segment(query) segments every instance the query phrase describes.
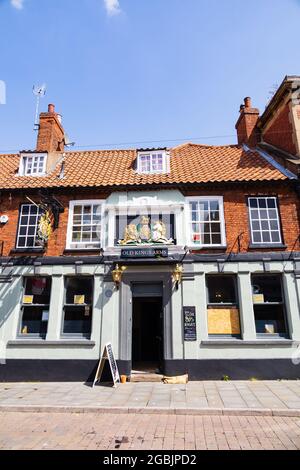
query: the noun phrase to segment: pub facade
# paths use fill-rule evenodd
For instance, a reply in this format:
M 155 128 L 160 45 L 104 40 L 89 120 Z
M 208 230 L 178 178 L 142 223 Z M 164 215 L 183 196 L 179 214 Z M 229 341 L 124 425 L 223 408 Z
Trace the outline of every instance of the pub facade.
M 300 378 L 300 271 L 298 150 L 288 153 L 282 144 L 274 145 L 264 113 L 261 117 L 247 97 L 237 123 L 238 145 L 209 146 L 186 143 L 173 148 L 102 150 L 75 152 L 65 148 L 65 136 L 60 117 L 52 105 L 41 115 L 36 149 L 12 155 L 0 155 L 0 238 L 1 260 L 0 289 L 0 381 L 35 380 L 92 380 L 105 344 L 111 343 L 121 373 L 130 377 L 133 369 L 142 370 L 149 365 L 167 375 L 189 374 L 190 379 L 220 379 L 226 375 L 232 379 L 267 378 Z M 289 93 L 294 97 L 287 102 L 292 114 L 300 120 L 299 102 L 295 97 L 295 79 L 287 77 L 268 106 L 274 108 L 268 119 L 273 127 Z M 295 144 L 298 134 L 294 127 L 289 137 Z

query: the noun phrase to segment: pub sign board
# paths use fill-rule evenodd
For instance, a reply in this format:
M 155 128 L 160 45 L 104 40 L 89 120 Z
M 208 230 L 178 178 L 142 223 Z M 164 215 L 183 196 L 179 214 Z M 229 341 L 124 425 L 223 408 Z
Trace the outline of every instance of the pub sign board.
M 184 341 L 196 341 L 197 339 L 196 326 L 196 310 L 195 306 L 183 306 L 183 311 L 184 333 Z
M 121 258 L 151 258 L 168 257 L 168 249 L 166 248 L 161 248 L 157 247 L 151 248 L 144 247 L 146 248 L 127 248 L 121 249 Z

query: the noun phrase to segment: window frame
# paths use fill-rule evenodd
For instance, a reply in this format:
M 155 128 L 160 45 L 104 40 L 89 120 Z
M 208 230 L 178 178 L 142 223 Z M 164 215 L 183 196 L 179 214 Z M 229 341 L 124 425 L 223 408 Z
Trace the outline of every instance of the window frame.
M 41 217 L 45 212 L 45 211 L 36 205 L 31 203 L 21 203 L 19 207 L 19 213 L 17 229 L 15 245 L 16 250 L 34 250 L 43 248 L 43 244 L 36 244 L 37 233 L 38 229 L 38 223 L 39 217 Z M 33 206 L 37 207 L 38 211 L 42 210 L 41 214 L 38 213 L 37 222 L 35 228 L 34 240 L 34 245 L 28 247 L 26 243 L 24 246 L 19 246 L 19 238 L 21 237 L 25 237 L 27 243 L 28 233 L 28 227 L 33 226 L 33 225 L 26 224 L 28 225 L 21 225 L 21 220 L 22 216 L 26 216 L 26 214 L 23 214 L 22 210 L 24 206 Z M 26 234 L 27 235 L 20 235 L 20 231 L 21 227 L 27 227 Z M 29 222 L 30 215 L 29 213 L 28 220 Z M 32 234 L 28 236 L 32 237 Z
M 17 330 L 17 339 L 41 339 L 45 340 L 48 332 L 49 319 L 51 302 L 52 294 L 52 277 L 49 275 L 26 275 L 22 277 L 22 295 L 20 305 L 20 311 Z M 47 328 L 45 334 L 33 333 L 22 333 L 21 330 L 24 308 L 31 306 L 36 307 L 44 307 L 48 307 L 48 315 Z M 31 279 L 34 278 L 45 278 L 50 279 L 50 289 L 49 304 L 24 304 L 23 299 L 25 294 L 26 286 L 27 279 Z
M 168 173 L 167 154 L 168 153 L 164 150 L 155 150 L 151 151 L 142 151 L 138 152 L 137 157 L 137 173 L 142 174 L 163 174 Z M 162 169 L 160 170 L 153 170 L 153 157 L 160 154 L 162 155 Z M 142 170 L 142 159 L 141 157 L 150 155 L 150 169 L 145 171 L 146 170 Z
M 207 316 L 209 309 L 235 308 L 238 310 L 240 329 L 240 334 L 227 334 L 223 333 L 219 334 L 208 334 L 208 339 L 220 339 L 225 338 L 223 339 L 230 338 L 242 339 L 241 320 L 241 316 L 240 312 L 238 291 L 237 278 L 237 274 L 227 273 L 206 273 L 205 277 L 206 297 L 206 308 Z M 209 302 L 209 293 L 208 278 L 210 277 L 229 277 L 233 279 L 233 283 L 235 298 L 235 303 L 230 302 L 219 303 Z
M 186 198 L 186 207 L 185 211 L 186 215 L 186 224 L 187 228 L 186 232 L 187 236 L 188 246 L 192 248 L 196 248 L 200 249 L 205 248 L 226 248 L 227 244 L 226 237 L 226 227 L 224 209 L 224 200 L 223 196 L 190 196 Z M 221 244 L 205 244 L 201 243 L 197 244 L 192 241 L 192 237 L 193 233 L 192 228 L 192 224 L 196 222 L 191 221 L 191 215 L 190 202 L 197 201 L 212 201 L 217 200 L 219 204 L 220 224 Z
M 77 338 L 89 340 L 91 339 L 93 331 L 94 302 L 95 294 L 95 277 L 92 275 L 65 275 L 64 278 L 64 293 L 62 309 L 62 316 L 60 334 L 60 339 L 73 339 L 71 338 L 77 339 Z M 84 306 L 89 305 L 91 309 L 91 321 L 90 319 L 91 326 L 89 334 L 81 333 L 64 333 L 65 311 L 65 307 L 76 306 L 79 308 Z M 92 283 L 91 298 L 91 304 L 69 304 L 66 302 L 67 296 L 67 278 L 82 278 L 91 279 Z
M 98 251 L 103 247 L 103 242 L 105 234 L 105 227 L 103 224 L 105 208 L 104 209 L 105 203 L 105 199 L 89 199 L 87 200 L 73 200 L 69 201 L 69 208 L 68 221 L 66 243 L 66 249 L 71 250 L 78 251 L 83 250 L 87 251 L 91 250 Z M 91 246 L 92 244 L 94 242 L 82 242 L 84 241 L 76 242 L 72 242 L 73 221 L 74 207 L 78 205 L 82 206 L 87 205 L 91 205 L 89 206 L 97 205 L 101 206 L 101 230 L 99 242 L 100 247 Z M 84 246 L 89 244 L 90 246 Z M 76 247 L 73 245 L 78 245 Z
M 278 339 L 278 338 L 289 339 L 290 337 L 290 331 L 288 318 L 287 314 L 285 294 L 282 273 L 268 273 L 253 272 L 251 275 L 251 290 L 252 296 L 253 316 L 254 320 L 256 337 L 258 338 L 268 338 L 273 339 L 271 338 Z M 257 333 L 256 328 L 255 309 L 255 305 L 267 305 L 272 306 L 272 305 L 276 306 L 281 305 L 282 307 L 283 317 L 285 328 L 285 333 Z M 269 277 L 276 276 L 279 278 L 281 290 L 282 302 L 261 302 L 253 303 L 253 292 L 252 288 L 254 284 L 252 280 L 256 276 L 265 277 Z
M 280 247 L 284 245 L 283 233 L 282 226 L 280 209 L 279 204 L 279 200 L 277 195 L 265 195 L 262 194 L 258 195 L 246 195 L 246 203 L 248 210 L 248 222 L 250 233 L 250 246 L 257 247 L 262 247 L 267 246 L 274 247 L 278 246 Z M 277 213 L 278 232 L 280 237 L 280 241 L 273 242 L 271 241 L 266 242 L 262 241 L 256 242 L 253 240 L 253 236 L 252 221 L 251 214 L 250 199 L 271 199 L 275 200 L 276 205 L 275 209 Z M 260 235 L 261 233 L 267 230 L 259 230 Z M 270 234 L 272 230 L 266 231 Z M 270 219 L 262 219 L 266 220 L 270 221 Z M 257 233 L 259 231 L 253 230 Z M 260 217 L 258 220 L 261 221 Z M 271 219 L 274 220 L 276 219 Z
M 37 177 L 46 175 L 47 157 L 47 153 L 30 153 L 28 154 L 21 154 L 20 168 L 19 175 L 22 176 Z M 32 168 L 33 170 L 34 160 L 37 160 L 37 171 L 33 173 L 28 173 L 28 159 L 32 157 Z M 39 171 L 40 161 L 41 158 L 43 158 L 43 166 L 42 171 Z

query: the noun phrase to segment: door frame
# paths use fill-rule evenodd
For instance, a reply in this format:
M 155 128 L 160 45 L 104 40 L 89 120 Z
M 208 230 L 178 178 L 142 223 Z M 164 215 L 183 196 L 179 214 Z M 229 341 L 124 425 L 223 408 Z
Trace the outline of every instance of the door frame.
M 157 368 L 158 367 L 162 366 L 163 358 L 163 336 L 164 332 L 163 323 L 163 296 L 162 283 L 157 283 L 156 285 L 160 286 L 161 294 L 159 295 L 148 296 L 144 295 L 139 296 L 133 295 L 132 298 L 132 346 L 133 346 L 134 336 L 133 334 L 134 332 L 133 328 L 135 319 L 135 313 L 134 306 L 136 301 L 141 302 L 145 301 L 146 298 L 150 305 L 154 305 L 157 307 L 153 311 L 153 322 L 155 317 L 155 322 L 157 322 L 157 326 L 155 330 L 155 333 L 152 338 L 156 345 L 155 350 L 156 350 L 157 358 L 152 357 L 151 360 L 149 356 L 148 362 L 150 363 L 157 364 Z M 140 312 L 141 320 L 141 326 L 140 335 L 147 331 L 144 326 L 143 321 L 146 315 L 142 312 Z M 132 354 L 132 368 L 134 364 L 147 362 L 147 360 L 142 359 L 138 360 L 134 359 Z M 142 351 L 144 348 L 143 343 L 139 342 L 140 346 L 139 352 L 139 356 L 142 355 Z M 141 285 L 149 285 L 146 283 L 141 283 Z M 157 336 L 160 336 L 160 340 L 157 339 Z M 133 286 L 137 285 L 134 282 Z M 132 352 L 133 354 L 133 347 L 132 348 Z
M 168 359 L 172 359 L 172 325 L 171 306 L 172 284 L 171 276 L 169 272 L 151 272 L 146 273 L 140 272 L 133 273 L 127 273 L 123 275 L 122 283 L 120 287 L 120 309 L 119 316 L 120 320 L 119 337 L 119 354 L 120 360 L 132 363 L 132 309 L 133 305 L 132 298 L 132 284 L 138 283 L 151 284 L 156 284 L 161 282 L 163 287 L 162 292 L 163 322 L 163 356 L 162 361 Z

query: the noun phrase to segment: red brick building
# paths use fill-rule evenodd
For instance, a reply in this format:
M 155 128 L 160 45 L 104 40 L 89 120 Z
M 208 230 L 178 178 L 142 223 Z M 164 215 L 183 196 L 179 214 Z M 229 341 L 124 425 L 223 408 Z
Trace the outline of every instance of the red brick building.
M 12 155 L 0 155 L 0 241 L 2 272 L 0 279 L 0 379 L 5 380 L 90 380 L 105 344 L 111 342 L 121 371 L 127 374 L 147 364 L 171 375 L 188 372 L 191 378 L 221 378 L 224 374 L 233 378 L 266 377 L 299 377 L 297 349 L 300 338 L 299 304 L 300 300 L 299 189 L 298 171 L 300 158 L 300 77 L 286 77 L 262 115 L 246 97 L 236 125 L 238 145 L 210 146 L 187 143 L 173 148 L 77 151 L 67 150 L 61 118 L 50 104 L 47 113 L 41 113 L 36 149 Z

